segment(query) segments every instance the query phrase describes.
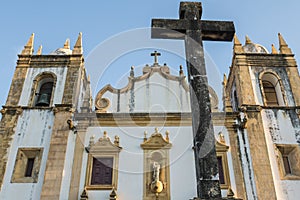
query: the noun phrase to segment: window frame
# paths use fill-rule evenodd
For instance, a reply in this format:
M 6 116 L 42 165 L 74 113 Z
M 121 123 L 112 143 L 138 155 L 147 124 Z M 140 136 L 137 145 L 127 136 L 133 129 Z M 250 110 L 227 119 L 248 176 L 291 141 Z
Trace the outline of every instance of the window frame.
M 269 71 L 265 71 L 259 75 L 259 79 L 260 87 L 263 103 L 266 106 L 276 107 L 281 106 L 287 106 L 287 102 L 283 87 L 282 82 L 280 78 L 275 72 L 268 70 Z M 271 83 L 273 85 L 275 92 L 277 101 L 277 105 L 268 104 L 268 102 L 266 98 L 265 90 L 263 84 L 264 81 Z
M 119 145 L 119 139 L 116 135 L 115 140 L 113 144 L 108 136 L 107 138 L 107 136 L 106 132 L 104 132 L 104 136 L 99 139 L 96 143 L 91 142 L 89 146 L 90 147 L 85 148 L 88 150 L 88 154 L 86 176 L 85 189 L 88 190 L 110 190 L 114 188 L 117 188 L 118 184 L 118 170 L 119 158 L 119 154 L 122 148 Z M 113 158 L 112 180 L 110 184 L 93 184 L 91 183 L 92 179 L 93 167 L 93 159 L 97 159 L 101 158 Z
M 56 86 L 57 78 L 55 74 L 51 72 L 47 71 L 48 72 L 42 72 L 42 73 L 37 75 L 33 81 L 31 90 L 30 99 L 28 103 L 28 106 L 37 107 L 50 107 L 53 105 L 53 101 L 54 99 Z M 42 85 L 47 82 L 51 82 L 53 83 L 51 96 L 49 106 L 36 106 L 38 98 L 38 94 Z
M 300 164 L 299 166 L 300 160 L 300 147 L 296 144 L 275 144 L 275 154 L 277 158 L 277 162 L 280 176 L 281 180 L 300 180 Z M 290 173 L 287 173 L 287 169 L 285 167 L 284 161 L 284 157 L 288 158 L 289 166 Z
M 11 182 L 14 183 L 37 183 L 40 170 L 42 157 L 43 153 L 43 148 L 19 148 L 17 152 L 13 173 L 11 178 Z M 34 158 L 34 161 L 31 173 L 31 176 L 26 176 L 26 171 L 28 166 L 28 160 Z
M 262 86 L 264 91 L 265 101 L 266 105 L 271 106 L 279 106 L 279 103 L 277 95 L 276 89 L 272 82 L 271 82 L 267 80 L 262 80 Z M 270 100 L 271 94 L 274 96 L 274 101 L 272 101 Z
M 227 153 L 229 149 L 229 146 L 218 141 L 216 141 L 216 153 L 217 157 L 221 157 L 222 162 L 222 166 L 224 178 L 224 184 L 220 183 L 220 188 L 223 189 L 228 189 L 231 185 L 230 179 L 229 170 L 228 162 Z

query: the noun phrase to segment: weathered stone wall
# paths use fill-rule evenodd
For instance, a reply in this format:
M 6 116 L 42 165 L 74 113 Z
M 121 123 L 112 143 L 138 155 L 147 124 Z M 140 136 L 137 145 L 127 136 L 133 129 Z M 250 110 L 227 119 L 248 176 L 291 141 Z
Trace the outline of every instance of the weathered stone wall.
M 286 71 L 289 78 L 289 81 L 291 88 L 295 103 L 295 106 L 300 106 L 300 97 L 299 86 L 300 82 L 299 73 L 297 68 L 296 66 L 294 67 L 290 67 L 286 68 Z
M 17 66 L 15 70 L 11 85 L 7 99 L 6 104 L 2 110 L 1 109 L 2 117 L 0 127 L 0 145 L 1 143 L 0 156 L 2 162 L 0 162 L 0 189 L 2 184 L 4 175 L 6 170 L 7 159 L 10 146 L 14 133 L 14 129 L 16 126 L 18 118 L 22 111 L 22 109 L 18 107 L 18 103 L 20 99 L 21 93 L 23 86 L 27 73 L 28 67 L 32 56 L 25 56 L 19 55 L 19 59 L 17 63 Z
M 261 114 L 260 112 L 247 112 L 248 117 L 247 128 L 249 143 L 251 155 L 254 174 L 254 177 L 251 177 L 255 180 L 257 195 L 258 199 L 276 199 L 276 195 L 275 190 L 272 173 L 266 141 Z
M 69 134 L 73 134 L 70 130 L 68 125 L 67 120 L 72 118 L 72 110 L 70 107 L 66 107 L 62 106 L 63 107 L 56 107 L 54 113 L 55 111 L 55 116 L 50 144 L 50 147 L 44 176 L 44 180 L 41 197 L 42 200 L 46 200 L 59 199 L 60 195 L 61 187 L 61 183 L 63 175 L 65 159 L 66 159 L 65 155 L 66 153 L 68 138 Z
M 31 59 L 29 56 L 21 56 L 20 54 L 16 69 L 15 70 L 11 85 L 6 103 L 7 106 L 16 106 L 18 105 L 22 90 L 27 73 L 28 67 L 30 63 Z
M 0 160 L 1 158 L 0 166 L 0 189 L 2 186 L 3 180 L 5 172 L 6 172 L 6 168 L 8 156 L 7 154 L 8 154 L 15 131 L 14 130 L 17 124 L 17 121 L 22 111 L 21 108 L 15 107 L 4 107 L 4 108 L 1 112 L 3 116 L 2 117 L 0 125 Z
M 66 83 L 64 89 L 64 93 L 62 103 L 65 104 L 72 104 L 76 107 L 79 98 L 80 82 L 81 75 L 83 72 L 83 60 L 82 55 L 75 56 L 73 55 L 70 60 L 70 62 L 68 66 L 68 70 L 67 74 Z

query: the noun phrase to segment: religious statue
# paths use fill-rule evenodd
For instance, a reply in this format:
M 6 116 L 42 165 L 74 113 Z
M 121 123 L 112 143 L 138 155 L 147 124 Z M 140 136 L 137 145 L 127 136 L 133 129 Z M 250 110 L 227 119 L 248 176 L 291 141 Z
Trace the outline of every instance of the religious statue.
M 153 180 L 151 184 L 151 189 L 155 194 L 160 193 L 163 189 L 163 183 L 159 180 L 160 170 L 160 164 L 157 162 L 153 162 L 153 168 L 152 166 L 153 172 Z

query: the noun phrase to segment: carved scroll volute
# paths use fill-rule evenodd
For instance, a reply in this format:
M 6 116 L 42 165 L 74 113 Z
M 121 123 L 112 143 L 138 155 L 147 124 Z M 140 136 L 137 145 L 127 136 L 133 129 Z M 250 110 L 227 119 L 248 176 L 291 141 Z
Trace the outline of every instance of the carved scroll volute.
M 97 113 L 98 112 L 107 112 L 108 107 L 109 109 L 110 103 L 109 99 L 105 98 L 98 98 L 100 99 L 96 99 L 95 105 Z

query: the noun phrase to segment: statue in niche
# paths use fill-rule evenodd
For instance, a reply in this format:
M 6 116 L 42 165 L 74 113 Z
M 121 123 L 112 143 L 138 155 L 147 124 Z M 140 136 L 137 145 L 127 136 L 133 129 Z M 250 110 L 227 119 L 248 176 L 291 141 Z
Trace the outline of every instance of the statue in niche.
M 151 185 L 151 189 L 154 193 L 158 194 L 159 193 L 163 190 L 163 184 L 160 180 L 159 178 L 160 174 L 160 164 L 157 162 L 153 162 L 152 171 L 153 169 L 153 174 L 152 178 L 153 178 Z

